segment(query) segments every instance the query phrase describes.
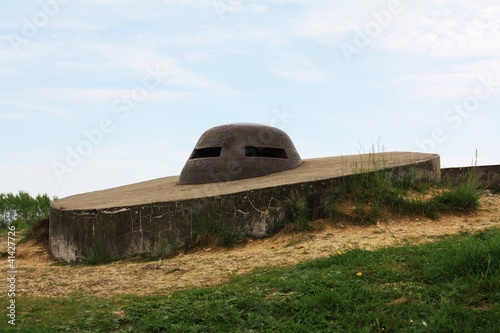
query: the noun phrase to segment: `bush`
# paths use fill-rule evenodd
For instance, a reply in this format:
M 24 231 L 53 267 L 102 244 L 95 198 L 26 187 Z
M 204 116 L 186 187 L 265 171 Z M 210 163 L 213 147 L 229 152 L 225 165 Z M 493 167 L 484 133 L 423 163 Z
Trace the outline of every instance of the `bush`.
M 55 197 L 51 199 L 47 194 L 38 194 L 35 198 L 26 192 L 21 191 L 17 194 L 9 193 L 0 193 L 0 228 L 5 228 L 13 224 L 19 227 L 30 227 L 37 221 L 49 216 L 50 212 L 50 208 L 52 201 L 56 199 Z

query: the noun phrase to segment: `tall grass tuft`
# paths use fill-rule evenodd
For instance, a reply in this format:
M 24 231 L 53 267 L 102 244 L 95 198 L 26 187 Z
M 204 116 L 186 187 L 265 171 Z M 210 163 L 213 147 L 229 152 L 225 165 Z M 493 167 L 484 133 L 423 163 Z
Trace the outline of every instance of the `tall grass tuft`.
M 449 191 L 447 191 L 432 198 L 430 204 L 435 205 L 436 209 L 443 211 L 458 211 L 469 212 L 478 208 L 480 195 L 479 191 L 480 187 L 480 182 L 479 175 L 472 170 L 467 176 L 464 181 L 455 186 Z
M 329 208 L 329 217 L 334 221 L 339 221 L 362 223 L 373 223 L 391 216 L 424 216 L 437 219 L 440 213 L 453 212 L 471 212 L 479 207 L 480 191 L 480 183 L 478 173 L 472 172 L 459 184 L 447 187 L 437 186 L 425 181 L 418 180 L 411 175 L 401 178 L 394 177 L 390 170 L 377 170 L 344 178 L 339 187 L 334 190 L 332 203 Z

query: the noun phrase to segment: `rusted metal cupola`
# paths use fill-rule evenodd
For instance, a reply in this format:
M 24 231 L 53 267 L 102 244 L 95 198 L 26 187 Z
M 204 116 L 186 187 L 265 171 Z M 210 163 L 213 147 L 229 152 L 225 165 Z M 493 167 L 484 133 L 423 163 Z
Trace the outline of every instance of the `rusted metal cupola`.
M 214 183 L 257 177 L 296 168 L 303 163 L 289 136 L 281 130 L 273 127 L 255 124 L 230 124 L 212 128 L 203 133 L 183 169 L 179 179 L 179 185 Z

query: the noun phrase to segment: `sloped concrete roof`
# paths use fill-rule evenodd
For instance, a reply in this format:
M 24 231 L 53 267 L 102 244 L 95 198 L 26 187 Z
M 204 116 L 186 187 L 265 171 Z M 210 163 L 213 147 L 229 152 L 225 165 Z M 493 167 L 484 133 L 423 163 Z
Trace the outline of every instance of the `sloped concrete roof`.
M 290 185 L 330 179 L 378 169 L 392 168 L 434 160 L 439 164 L 439 155 L 409 152 L 384 152 L 386 153 L 363 154 L 307 159 L 297 168 L 260 177 L 217 183 L 190 185 L 178 185 L 179 176 L 166 177 L 94 192 L 86 193 L 63 198 L 54 202 L 52 207 L 58 210 L 85 210 L 115 208 L 155 203 L 179 201 L 208 197 L 212 197 L 272 187 Z

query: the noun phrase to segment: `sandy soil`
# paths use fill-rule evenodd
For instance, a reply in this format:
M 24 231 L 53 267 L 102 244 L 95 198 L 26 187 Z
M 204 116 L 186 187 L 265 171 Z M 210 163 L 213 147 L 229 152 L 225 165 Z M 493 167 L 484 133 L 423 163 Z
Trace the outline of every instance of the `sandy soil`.
M 192 286 L 207 286 L 227 282 L 232 276 L 251 272 L 255 267 L 266 266 L 285 266 L 294 265 L 310 259 L 335 255 L 338 250 L 346 252 L 353 248 L 376 249 L 385 246 L 411 244 L 432 241 L 441 235 L 455 234 L 465 231 L 476 231 L 494 227 L 500 227 L 500 196 L 487 193 L 481 199 L 481 208 L 475 213 L 460 216 L 454 215 L 443 216 L 438 220 L 411 218 L 385 221 L 373 226 L 331 225 L 325 221 L 314 221 L 315 232 L 295 234 L 280 234 L 264 240 L 251 240 L 245 245 L 230 249 L 206 248 L 190 253 L 182 253 L 173 258 L 150 262 L 121 261 L 99 266 L 66 265 L 55 262 L 49 258 L 47 251 L 43 246 L 28 242 L 17 247 L 16 262 L 19 295 L 50 297 L 69 296 L 73 294 L 100 296 L 106 297 L 122 294 L 148 295 L 166 293 Z M 7 263 L 2 268 L 2 273 L 5 277 Z M 5 245 L 2 241 L 2 252 Z

